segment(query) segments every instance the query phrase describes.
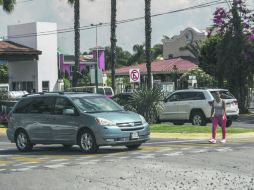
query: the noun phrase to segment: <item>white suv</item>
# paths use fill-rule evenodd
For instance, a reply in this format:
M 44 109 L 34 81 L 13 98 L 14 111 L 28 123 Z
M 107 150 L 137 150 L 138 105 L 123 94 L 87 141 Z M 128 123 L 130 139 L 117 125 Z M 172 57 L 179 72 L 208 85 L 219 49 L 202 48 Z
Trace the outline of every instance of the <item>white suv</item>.
M 176 91 L 171 94 L 164 100 L 165 104 L 165 108 L 163 112 L 159 116 L 159 121 L 170 121 L 177 125 L 185 124 L 183 122 L 190 122 L 194 125 L 206 125 L 206 123 L 211 121 L 211 106 L 213 102 L 215 92 L 219 91 L 221 94 L 221 98 L 225 101 L 226 105 L 226 114 L 228 119 L 227 123 L 227 127 L 231 126 L 232 120 L 238 118 L 239 114 L 238 103 L 234 96 L 226 89 L 190 89 L 186 90 L 180 90 Z

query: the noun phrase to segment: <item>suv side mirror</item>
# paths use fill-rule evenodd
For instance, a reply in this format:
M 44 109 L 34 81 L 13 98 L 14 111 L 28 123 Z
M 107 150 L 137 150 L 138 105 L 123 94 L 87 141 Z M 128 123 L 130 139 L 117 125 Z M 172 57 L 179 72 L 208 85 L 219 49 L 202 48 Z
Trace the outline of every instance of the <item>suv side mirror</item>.
M 63 111 L 63 115 L 75 115 L 74 109 L 64 109 Z

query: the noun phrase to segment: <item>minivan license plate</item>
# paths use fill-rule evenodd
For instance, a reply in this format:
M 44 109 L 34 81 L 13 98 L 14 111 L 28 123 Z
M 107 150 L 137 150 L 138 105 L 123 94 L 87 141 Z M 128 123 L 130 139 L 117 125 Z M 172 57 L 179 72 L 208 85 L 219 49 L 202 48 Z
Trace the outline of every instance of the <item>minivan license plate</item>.
M 130 138 L 133 139 L 138 139 L 139 137 L 139 136 L 138 132 L 132 132 Z

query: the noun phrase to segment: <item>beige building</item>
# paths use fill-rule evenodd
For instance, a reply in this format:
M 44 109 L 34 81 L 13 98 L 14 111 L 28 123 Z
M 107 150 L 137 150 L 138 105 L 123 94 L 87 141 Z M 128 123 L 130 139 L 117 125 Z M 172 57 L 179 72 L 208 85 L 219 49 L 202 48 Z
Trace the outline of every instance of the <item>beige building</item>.
M 188 56 L 194 57 L 189 51 L 185 50 L 180 50 L 180 48 L 185 47 L 195 42 L 196 41 L 202 41 L 206 40 L 207 36 L 207 32 L 205 31 L 201 31 L 197 29 L 192 27 L 188 27 L 182 31 L 181 30 L 179 35 L 176 35 L 169 39 L 165 38 L 162 40 L 163 44 L 163 58 L 166 59 L 179 57 Z

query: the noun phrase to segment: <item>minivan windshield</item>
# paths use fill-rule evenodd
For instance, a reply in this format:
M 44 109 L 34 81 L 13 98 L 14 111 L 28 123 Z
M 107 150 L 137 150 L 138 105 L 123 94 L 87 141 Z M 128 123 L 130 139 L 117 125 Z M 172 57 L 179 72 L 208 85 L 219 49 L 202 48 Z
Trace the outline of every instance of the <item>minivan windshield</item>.
M 92 97 L 73 97 L 71 98 L 76 106 L 82 111 L 85 112 L 89 113 L 104 112 L 123 111 L 124 111 L 124 109 L 112 100 L 105 97 L 94 96 Z

